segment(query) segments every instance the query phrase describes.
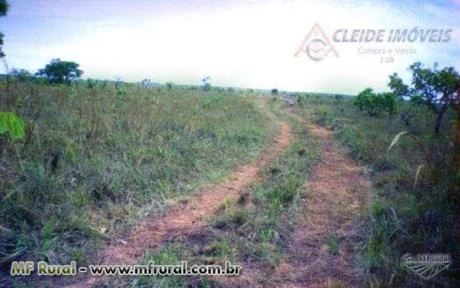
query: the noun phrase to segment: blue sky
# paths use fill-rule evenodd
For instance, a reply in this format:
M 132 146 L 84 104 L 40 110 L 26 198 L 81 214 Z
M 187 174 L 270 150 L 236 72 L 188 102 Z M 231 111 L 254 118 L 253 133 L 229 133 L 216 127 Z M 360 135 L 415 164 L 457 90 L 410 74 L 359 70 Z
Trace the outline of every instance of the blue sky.
M 10 67 L 23 68 L 33 71 L 43 67 L 53 58 L 76 61 L 85 72 L 84 77 L 111 79 L 118 77 L 131 81 L 139 81 L 146 78 L 159 82 L 171 81 L 186 84 L 199 84 L 203 76 L 211 76 L 211 84 L 229 86 L 340 93 L 355 94 L 367 86 L 385 91 L 389 73 L 397 72 L 407 77 L 406 68 L 416 60 L 431 65 L 436 61 L 442 66 L 453 66 L 460 72 L 460 0 L 432 1 L 375 1 L 243 0 L 225 1 L 191 0 L 147 1 L 94 0 L 90 1 L 10 0 L 10 10 L 7 16 L 0 18 L 0 30 L 6 35 L 4 49 Z M 329 38 L 336 29 L 412 29 L 453 29 L 451 41 L 443 43 L 333 43 L 340 57 L 329 57 L 316 63 L 304 55 L 293 57 L 296 51 L 314 24 L 318 23 Z M 394 56 L 393 63 L 380 63 L 380 56 L 361 55 L 357 52 L 359 48 L 412 48 L 416 50 L 415 54 Z

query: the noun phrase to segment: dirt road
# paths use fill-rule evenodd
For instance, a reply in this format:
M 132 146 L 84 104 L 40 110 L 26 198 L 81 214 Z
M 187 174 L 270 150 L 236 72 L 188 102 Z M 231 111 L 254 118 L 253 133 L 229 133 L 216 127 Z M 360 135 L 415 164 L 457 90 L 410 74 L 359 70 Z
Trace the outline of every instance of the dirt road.
M 247 186 L 258 180 L 260 170 L 264 168 L 280 154 L 285 149 L 290 145 L 292 137 L 290 125 L 283 122 L 280 127 L 271 144 L 266 150 L 261 152 L 259 158 L 253 162 L 236 168 L 225 181 L 219 184 L 204 187 L 196 194 L 187 200 L 172 208 L 162 217 L 147 217 L 138 223 L 127 238 L 120 239 L 117 237 L 107 246 L 101 254 L 99 263 L 104 264 L 139 264 L 146 250 L 157 248 L 168 239 L 180 237 L 185 237 L 190 233 L 200 228 L 204 223 L 203 219 L 213 214 L 213 213 L 225 199 L 238 196 Z M 94 277 L 66 287 L 91 287 L 105 279 Z

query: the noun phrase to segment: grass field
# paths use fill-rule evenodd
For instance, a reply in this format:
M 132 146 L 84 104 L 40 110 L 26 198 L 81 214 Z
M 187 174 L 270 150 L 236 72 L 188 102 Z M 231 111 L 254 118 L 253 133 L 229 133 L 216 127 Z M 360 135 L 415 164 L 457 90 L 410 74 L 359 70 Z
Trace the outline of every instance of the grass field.
M 324 143 L 312 136 L 307 124 L 312 122 L 332 130 L 336 148 L 347 153 L 372 182 L 369 207 L 364 207 L 358 216 L 365 224 L 356 243 L 362 252 L 359 256 L 367 287 L 416 287 L 429 284 L 435 287 L 454 287 L 458 282 L 458 263 L 453 263 L 451 269 L 427 284 L 400 266 L 400 258 L 404 253 L 449 253 L 453 259 L 459 259 L 459 244 L 457 193 L 458 181 L 450 165 L 452 156 L 453 110 L 444 123 L 441 135 L 435 136 L 432 130 L 436 116 L 422 106 L 401 105 L 400 113 L 410 109 L 414 116 L 408 126 L 399 116 L 372 116 L 357 110 L 352 104 L 352 98 L 338 95 L 299 94 L 294 103 L 283 95 L 260 97 L 256 93 L 213 88 L 208 91 L 183 87 L 144 87 L 140 84 L 91 81 L 65 86 L 4 81 L 0 87 L 0 111 L 11 111 L 22 117 L 27 123 L 24 140 L 0 139 L 0 205 L 1 227 L 0 259 L 5 286 L 22 287 L 29 281 L 24 277 L 8 277 L 10 262 L 24 260 L 43 261 L 66 264 L 75 259 L 80 265 L 90 264 L 93 254 L 117 235 L 128 233 L 143 216 L 162 218 L 168 210 L 192 195 L 205 185 L 222 182 L 235 167 L 255 160 L 262 151 L 271 145 L 281 123 L 287 123 L 292 131 L 292 140 L 286 149 L 272 160 L 236 198 L 226 198 L 213 214 L 204 219 L 205 225 L 176 239 L 169 239 L 156 249 L 146 249 L 142 256 L 142 263 L 174 264 L 184 260 L 198 264 L 219 264 L 230 261 L 250 267 L 249 274 L 258 285 L 270 286 L 271 276 L 287 258 L 287 250 L 309 192 L 305 190 L 312 167 L 322 162 Z M 116 287 L 201 287 L 234 286 L 233 280 L 216 277 L 152 277 L 111 278 L 109 285 Z M 341 256 L 340 239 L 333 235 L 323 243 L 331 256 Z M 343 287 L 340 281 L 329 287 Z
M 270 102 L 271 110 L 281 118 L 290 122 L 293 128 L 293 142 L 287 150 L 262 171 L 260 181 L 251 185 L 238 198 L 228 198 L 220 206 L 217 212 L 208 222 L 209 226 L 194 232 L 191 236 L 184 239 L 178 239 L 168 242 L 166 246 L 156 250 L 146 251 L 144 256 L 143 263 L 151 261 L 157 263 L 174 264 L 183 259 L 195 264 L 222 265 L 227 261 L 238 263 L 244 267 L 254 265 L 258 271 L 251 276 L 258 285 L 270 285 L 269 278 L 264 276 L 277 268 L 284 257 L 284 252 L 290 241 L 292 232 L 295 228 L 301 202 L 305 192 L 304 185 L 312 166 L 321 160 L 320 145 L 309 133 L 305 124 L 295 117 L 283 115 L 280 100 Z M 212 287 L 224 285 L 237 285 L 232 282 L 226 283 L 223 279 L 193 276 L 161 277 L 153 277 L 145 276 L 135 278 L 119 286 L 146 287 L 187 287 L 188 285 L 202 287 Z
M 452 259 L 460 259 L 458 220 L 458 177 L 451 163 L 453 155 L 452 143 L 454 135 L 454 111 L 450 111 L 449 120 L 444 123 L 441 135 L 434 135 L 435 115 L 425 107 L 403 103 L 400 108 L 401 114 L 409 110 L 414 116 L 408 126 L 398 115 L 373 117 L 365 113 L 360 113 L 352 104 L 352 99 L 346 98 L 325 97 L 321 98 L 306 97 L 300 108 L 303 114 L 317 123 L 333 130 L 337 143 L 346 147 L 350 156 L 359 162 L 372 179 L 373 184 L 372 203 L 367 214 L 367 228 L 363 232 L 365 236 L 362 259 L 363 264 L 367 270 L 368 282 L 371 287 L 424 287 L 429 284 L 414 274 L 409 273 L 400 264 L 401 256 L 406 253 L 414 255 L 420 253 L 446 253 L 451 255 Z M 453 263 L 449 271 L 429 283 L 433 287 L 453 287 L 459 283 L 458 271 L 458 263 Z M 402 131 L 407 132 L 388 150 L 395 136 Z
M 16 142 L 2 142 L 3 155 L 0 161 L 0 209 L 2 233 L 0 259 L 4 264 L 14 260 L 44 260 L 62 264 L 72 259 L 85 263 L 86 256 L 96 247 L 98 242 L 123 229 L 146 211 L 159 214 L 181 197 L 193 192 L 203 184 L 219 181 L 231 167 L 252 159 L 257 151 L 266 145 L 273 128 L 264 115 L 256 108 L 253 100 L 242 93 L 208 92 L 180 89 L 148 89 L 129 84 L 87 83 L 69 87 L 14 83 L 0 89 L 1 106 L 22 116 L 28 124 L 25 140 Z

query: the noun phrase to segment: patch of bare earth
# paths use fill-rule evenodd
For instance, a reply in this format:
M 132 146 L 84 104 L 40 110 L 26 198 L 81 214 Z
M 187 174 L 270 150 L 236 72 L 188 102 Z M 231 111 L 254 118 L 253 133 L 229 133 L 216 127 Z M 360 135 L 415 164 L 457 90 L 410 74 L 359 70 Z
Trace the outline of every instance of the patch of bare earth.
M 290 145 L 292 137 L 290 125 L 281 122 L 280 128 L 269 147 L 261 153 L 258 159 L 252 163 L 238 167 L 223 183 L 203 187 L 198 193 L 168 210 L 163 217 L 147 217 L 138 223 L 129 236 L 121 239 L 117 237 L 99 254 L 100 264 L 139 264 L 146 250 L 158 248 L 169 239 L 182 238 L 199 229 L 205 225 L 205 219 L 211 217 L 225 199 L 238 196 L 248 185 L 258 180 L 260 170 L 265 167 Z M 92 277 L 66 287 L 90 287 L 106 279 L 98 277 Z
M 370 187 L 370 182 L 360 171 L 359 167 L 345 155 L 344 151 L 340 151 L 333 145 L 331 131 L 315 125 L 308 125 L 312 135 L 324 142 L 323 155 L 323 161 L 314 167 L 306 187 L 306 192 L 303 200 L 304 206 L 300 209 L 301 213 L 284 261 L 280 265 L 277 271 L 270 278 L 269 285 L 275 287 L 363 287 L 362 278 L 363 274 L 359 267 L 358 258 L 359 229 L 362 224 L 358 218 L 360 208 L 367 204 Z

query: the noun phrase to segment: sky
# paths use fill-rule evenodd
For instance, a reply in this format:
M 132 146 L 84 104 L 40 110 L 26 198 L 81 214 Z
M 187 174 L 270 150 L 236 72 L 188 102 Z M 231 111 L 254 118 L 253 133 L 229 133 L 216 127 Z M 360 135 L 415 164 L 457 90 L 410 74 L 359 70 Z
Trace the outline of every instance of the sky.
M 3 49 L 10 68 L 22 68 L 34 72 L 43 67 L 54 58 L 77 62 L 84 73 L 83 77 L 114 80 L 119 77 L 127 81 L 139 81 L 146 78 L 156 82 L 171 81 L 178 84 L 200 85 L 203 77 L 210 76 L 211 85 L 266 89 L 277 88 L 281 90 L 356 94 L 368 86 L 378 91 L 387 91 L 388 75 L 396 72 L 409 82 L 408 66 L 417 60 L 431 67 L 435 61 L 442 67 L 452 66 L 460 72 L 460 0 L 410 1 L 292 0 L 176 0 L 158 1 L 136 0 L 131 1 L 111 0 L 70 1 L 50 0 L 9 0 L 10 9 L 6 17 L 0 17 L 0 31 L 5 34 Z M 339 29 L 348 30 L 350 35 L 353 29 L 372 30 L 384 29 L 387 34 L 391 29 L 444 29 L 451 29 L 450 40 L 446 42 L 409 41 L 392 43 L 364 42 L 353 43 L 334 42 L 333 35 Z M 316 22 L 339 55 L 329 54 L 319 61 L 313 61 L 304 50 L 295 57 L 297 50 L 313 38 L 304 41 Z M 391 49 L 393 54 L 377 55 L 361 54 L 370 50 Z M 394 53 L 399 49 L 413 52 L 403 55 Z

